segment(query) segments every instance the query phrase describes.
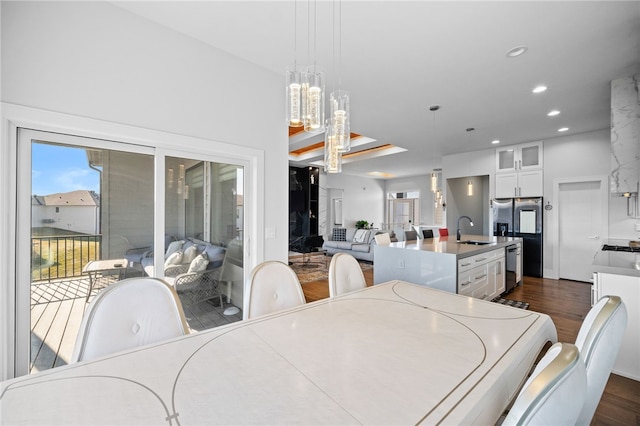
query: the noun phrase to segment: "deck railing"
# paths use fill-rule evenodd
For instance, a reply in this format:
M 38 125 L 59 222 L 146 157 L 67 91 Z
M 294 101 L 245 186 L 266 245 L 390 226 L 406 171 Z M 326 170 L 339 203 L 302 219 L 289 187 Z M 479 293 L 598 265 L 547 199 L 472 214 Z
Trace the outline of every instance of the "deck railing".
M 103 235 L 72 235 L 68 236 L 54 236 L 32 237 L 32 257 L 31 261 L 32 281 L 38 281 L 74 277 L 82 275 L 82 268 L 88 261 L 100 259 L 100 247 Z

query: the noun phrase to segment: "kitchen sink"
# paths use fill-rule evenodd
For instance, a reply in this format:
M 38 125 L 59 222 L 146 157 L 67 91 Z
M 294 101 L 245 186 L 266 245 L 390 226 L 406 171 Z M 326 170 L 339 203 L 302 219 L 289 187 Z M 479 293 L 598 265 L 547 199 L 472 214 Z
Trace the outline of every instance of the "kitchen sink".
M 458 241 L 458 243 L 462 244 L 479 245 L 487 245 L 492 244 L 492 242 L 488 241 L 466 240 L 462 241 Z

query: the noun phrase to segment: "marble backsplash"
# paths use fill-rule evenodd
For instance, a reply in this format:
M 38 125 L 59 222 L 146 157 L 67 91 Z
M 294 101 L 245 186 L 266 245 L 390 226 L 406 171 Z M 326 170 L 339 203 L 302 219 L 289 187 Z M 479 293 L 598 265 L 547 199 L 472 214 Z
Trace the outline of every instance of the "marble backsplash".
M 611 81 L 611 183 L 610 193 L 616 193 L 637 192 L 640 176 L 640 74 Z

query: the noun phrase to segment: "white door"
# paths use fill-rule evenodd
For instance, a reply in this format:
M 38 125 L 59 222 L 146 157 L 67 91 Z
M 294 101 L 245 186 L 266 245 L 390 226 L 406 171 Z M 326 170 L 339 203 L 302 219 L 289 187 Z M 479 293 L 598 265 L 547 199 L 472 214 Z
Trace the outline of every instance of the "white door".
M 559 211 L 559 278 L 588 282 L 592 279 L 591 266 L 595 253 L 601 249 L 602 239 L 606 232 L 606 226 L 602 203 L 602 181 L 577 182 L 561 183 L 559 187 L 558 207 Z

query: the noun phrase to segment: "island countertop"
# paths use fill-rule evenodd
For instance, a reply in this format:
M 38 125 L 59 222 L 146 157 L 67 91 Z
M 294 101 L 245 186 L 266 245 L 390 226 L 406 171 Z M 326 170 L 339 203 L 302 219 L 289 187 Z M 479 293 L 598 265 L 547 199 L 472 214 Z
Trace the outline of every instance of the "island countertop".
M 449 254 L 455 255 L 459 259 L 490 251 L 510 245 L 518 242 L 522 242 L 522 238 L 514 237 L 502 237 L 479 235 L 467 235 L 463 234 L 459 243 L 455 236 L 437 237 L 426 239 L 420 239 L 412 241 L 404 241 L 392 243 L 388 246 L 404 249 Z M 465 241 L 477 242 L 481 244 L 466 243 L 461 243 Z
M 374 251 L 374 285 L 394 279 L 398 279 L 454 293 L 458 293 L 458 263 L 463 259 L 493 251 L 504 252 L 507 246 L 521 242 L 522 238 L 514 237 L 498 237 L 466 234 L 461 236 L 461 242 L 457 241 L 455 235 L 451 236 L 398 242 L 387 245 L 374 245 Z

